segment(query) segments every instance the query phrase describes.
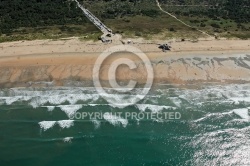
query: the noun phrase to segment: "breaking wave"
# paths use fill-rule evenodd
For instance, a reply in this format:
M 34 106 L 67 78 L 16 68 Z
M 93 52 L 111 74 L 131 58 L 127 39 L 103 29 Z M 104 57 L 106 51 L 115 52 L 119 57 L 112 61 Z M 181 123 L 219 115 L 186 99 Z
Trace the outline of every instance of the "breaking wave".
M 120 117 L 113 115 L 110 113 L 105 113 L 103 117 L 105 117 L 103 118 L 111 124 L 115 126 L 119 126 L 120 124 L 125 128 L 128 124 L 128 120 L 126 119 L 124 119 Z
M 43 121 L 38 123 L 40 127 L 43 131 L 47 131 L 47 130 L 52 128 L 57 124 L 58 124 L 60 128 L 65 129 L 65 128 L 67 129 L 73 126 L 74 126 L 74 121 L 72 120 L 63 120 L 59 121 Z

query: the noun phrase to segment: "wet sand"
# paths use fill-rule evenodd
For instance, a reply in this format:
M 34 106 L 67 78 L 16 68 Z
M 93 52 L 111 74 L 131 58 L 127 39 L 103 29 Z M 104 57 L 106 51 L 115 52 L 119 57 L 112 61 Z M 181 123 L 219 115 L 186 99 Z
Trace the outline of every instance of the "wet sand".
M 120 44 L 118 43 L 106 44 L 90 42 L 82 42 L 74 38 L 69 40 L 53 41 L 47 40 L 4 43 L 0 44 L 0 87 L 29 86 L 31 82 L 52 82 L 57 85 L 65 85 L 65 81 L 92 81 L 92 72 L 96 59 L 103 51 L 111 46 Z M 154 78 L 155 82 L 170 83 L 204 82 L 250 82 L 250 42 L 246 40 L 211 40 L 213 41 L 185 42 L 178 42 L 176 41 L 171 43 L 172 48 L 171 52 L 162 52 L 158 47 L 157 43 L 163 43 L 166 41 L 140 41 L 135 41 L 132 45 L 142 50 L 150 58 L 154 71 Z M 142 61 L 128 53 L 119 53 L 118 55 L 114 55 L 104 62 L 100 72 L 100 76 L 101 80 L 108 80 L 108 71 L 111 63 L 116 59 L 123 57 L 129 58 L 137 63 L 137 69 L 131 70 L 126 66 L 119 67 L 117 73 L 117 80 L 124 81 L 134 79 L 141 83 L 146 81 L 147 75 Z

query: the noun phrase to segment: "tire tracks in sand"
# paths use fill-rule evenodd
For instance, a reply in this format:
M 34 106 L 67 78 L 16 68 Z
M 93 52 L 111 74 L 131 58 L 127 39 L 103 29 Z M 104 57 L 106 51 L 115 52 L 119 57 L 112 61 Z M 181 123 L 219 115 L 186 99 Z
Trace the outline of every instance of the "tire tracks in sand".
M 162 8 L 158 0 L 156 0 L 157 5 L 159 9 L 163 12 L 167 14 L 181 23 L 186 26 L 190 28 L 193 28 L 198 31 L 201 32 L 201 33 L 213 38 L 215 37 L 210 35 L 206 32 L 201 30 L 200 30 L 197 28 L 187 24 L 181 20 L 177 18 L 177 17 L 170 13 L 162 9 Z

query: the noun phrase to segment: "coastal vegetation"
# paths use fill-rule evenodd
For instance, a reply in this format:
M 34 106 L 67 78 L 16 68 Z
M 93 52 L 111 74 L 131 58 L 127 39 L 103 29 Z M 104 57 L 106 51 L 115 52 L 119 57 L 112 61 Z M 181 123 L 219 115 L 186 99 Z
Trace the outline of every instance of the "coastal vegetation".
M 95 40 L 100 32 L 82 13 L 74 1 L 64 0 L 0 0 L 0 42 L 18 40 L 49 39 L 55 39 L 74 36 L 79 36 L 83 39 L 91 40 Z M 175 37 L 184 38 L 195 38 L 202 37 L 202 34 L 194 29 L 185 26 L 168 15 L 160 11 L 155 0 L 102 0 L 82 1 L 78 0 L 116 33 L 120 33 L 124 36 L 129 37 L 143 37 L 149 40 L 153 36 L 162 39 Z M 233 0 L 177 0 L 173 1 L 163 0 L 159 0 L 162 8 L 188 24 L 192 26 L 207 32 L 212 35 L 229 38 L 234 37 L 245 39 L 250 38 L 250 0 L 244 0 L 239 1 Z

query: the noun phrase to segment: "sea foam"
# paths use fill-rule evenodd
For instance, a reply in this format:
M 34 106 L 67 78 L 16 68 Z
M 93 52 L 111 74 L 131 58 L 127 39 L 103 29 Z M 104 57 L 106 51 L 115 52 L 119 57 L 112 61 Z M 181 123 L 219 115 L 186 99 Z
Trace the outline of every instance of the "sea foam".
M 234 104 L 239 104 L 241 102 L 245 102 L 250 103 L 250 97 L 233 97 L 229 99 L 232 100 L 236 103 Z
M 124 119 L 120 117 L 113 115 L 110 113 L 105 113 L 103 116 L 103 118 L 111 124 L 115 126 L 119 125 L 121 124 L 125 129 L 126 125 L 127 127 L 128 121 L 127 119 Z
M 65 137 L 63 140 L 63 142 L 67 143 L 71 143 L 73 138 L 74 137 Z
M 74 116 L 76 112 L 82 108 L 82 105 L 61 105 L 57 107 L 60 107 L 61 110 L 66 113 L 66 115 L 70 118 Z
M 243 120 L 248 121 L 250 122 L 250 117 L 248 112 L 248 108 L 243 108 L 241 109 L 234 109 L 233 111 L 236 115 L 240 116 Z
M 101 123 L 100 121 L 96 120 L 92 120 L 93 125 L 94 123 L 95 129 L 98 129 L 100 127 Z
M 63 120 L 59 121 L 43 121 L 38 123 L 40 127 L 43 131 L 46 131 L 51 128 L 57 124 L 63 129 L 72 127 L 73 125 L 74 127 L 74 121 L 72 120 Z
M 136 106 L 140 111 L 144 112 L 148 109 L 149 110 L 153 112 L 151 113 L 157 113 L 164 110 L 164 109 L 168 110 L 169 109 L 173 109 L 173 110 L 177 108 L 170 106 L 151 105 L 152 104 L 137 104 Z
M 72 127 L 73 125 L 74 127 L 74 121 L 72 120 L 62 120 L 57 122 L 59 126 L 63 129 Z
M 221 112 L 215 113 L 209 113 L 207 114 L 203 117 L 199 119 L 193 121 L 196 122 L 202 122 L 208 120 L 214 121 L 216 119 L 221 119 L 225 117 L 226 116 L 231 116 L 233 112 L 234 111 L 228 111 L 230 112 L 225 112 L 219 113 Z
M 46 107 L 48 112 L 52 112 L 55 108 L 55 106 L 43 106 L 45 109 Z
M 56 123 L 56 121 L 44 121 L 37 123 L 39 124 L 41 129 L 44 131 L 45 131 L 53 127 Z
M 181 107 L 182 101 L 177 97 L 170 97 L 171 101 L 178 107 Z

